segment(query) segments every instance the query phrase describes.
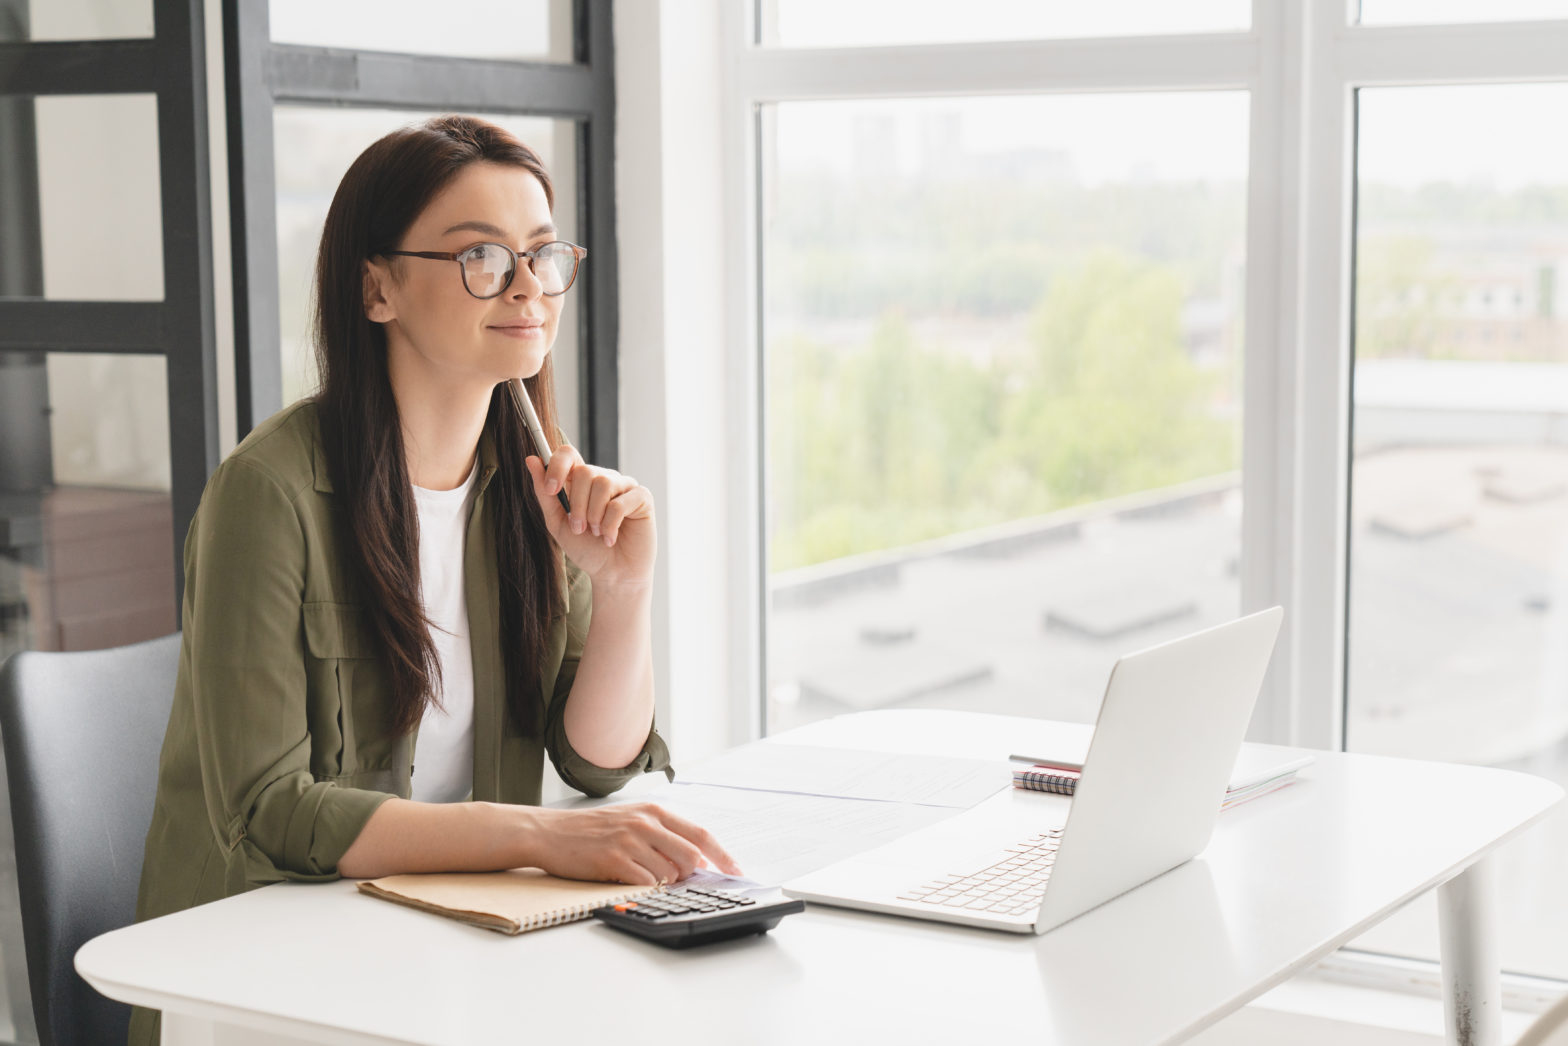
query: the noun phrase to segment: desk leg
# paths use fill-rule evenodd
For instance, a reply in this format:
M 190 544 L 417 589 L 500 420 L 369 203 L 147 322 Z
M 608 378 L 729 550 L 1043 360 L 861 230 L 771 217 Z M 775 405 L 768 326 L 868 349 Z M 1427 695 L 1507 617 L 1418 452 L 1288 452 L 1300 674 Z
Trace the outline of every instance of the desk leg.
M 1441 958 L 1447 1043 L 1451 1046 L 1498 1046 L 1501 1042 L 1501 991 L 1500 962 L 1497 950 L 1494 859 L 1487 856 L 1438 888 Z

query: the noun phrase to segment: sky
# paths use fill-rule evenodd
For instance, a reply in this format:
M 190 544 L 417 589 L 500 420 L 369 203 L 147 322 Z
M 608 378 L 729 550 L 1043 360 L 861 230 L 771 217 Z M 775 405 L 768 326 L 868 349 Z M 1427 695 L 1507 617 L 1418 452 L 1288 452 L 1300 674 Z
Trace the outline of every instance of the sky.
M 901 169 L 918 169 L 924 113 L 958 113 L 961 149 L 975 153 L 1060 149 L 1086 184 L 1125 179 L 1241 179 L 1247 167 L 1246 97 L 1237 91 L 1205 93 L 790 103 L 778 109 L 779 159 L 785 169 L 848 168 L 856 117 L 878 112 L 895 114 Z M 1411 185 L 1432 181 L 1489 182 L 1504 190 L 1530 182 L 1563 183 L 1568 177 L 1561 136 L 1548 133 L 1568 108 L 1568 83 L 1372 89 L 1362 91 L 1360 173 L 1367 181 Z M 859 45 L 1126 33 L 1245 31 L 1250 21 L 1250 0 L 1097 0 L 1093 2 L 999 0 L 764 0 L 764 33 L 785 46 Z M 274 39 L 283 42 L 491 57 L 560 55 L 568 0 L 445 0 L 437 18 L 426 0 L 268 0 Z M 1361 0 L 1363 22 L 1382 25 L 1488 19 L 1568 18 L 1568 0 Z M 37 38 L 138 35 L 151 30 L 151 0 L 31 0 L 31 17 Z
M 894 120 L 898 170 L 909 175 L 920 170 L 925 129 L 946 113 L 958 118 L 960 150 L 974 154 L 1036 149 L 1061 150 L 1085 184 L 1127 180 L 1244 179 L 1248 160 L 1248 100 L 1244 91 L 790 102 L 777 105 L 778 162 L 785 172 L 828 171 L 847 174 L 855 163 L 855 128 L 880 115 Z M 1435 181 L 1484 182 L 1505 190 L 1529 183 L 1568 184 L 1568 151 L 1561 136 L 1548 133 L 1568 110 L 1568 84 L 1366 88 L 1360 94 L 1359 171 L 1365 181 L 1410 186 Z

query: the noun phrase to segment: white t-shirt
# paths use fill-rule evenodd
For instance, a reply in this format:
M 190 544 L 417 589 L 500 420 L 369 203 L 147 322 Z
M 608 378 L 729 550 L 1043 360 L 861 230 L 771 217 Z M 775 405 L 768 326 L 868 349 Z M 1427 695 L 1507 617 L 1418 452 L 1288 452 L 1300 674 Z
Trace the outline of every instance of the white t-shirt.
M 413 486 L 419 529 L 419 559 L 422 601 L 442 673 L 437 693 L 445 708 L 427 706 L 418 733 L 411 796 L 415 801 L 450 802 L 465 800 L 473 788 L 473 676 L 464 579 L 465 539 L 478 467 L 477 460 L 461 487 L 441 492 Z

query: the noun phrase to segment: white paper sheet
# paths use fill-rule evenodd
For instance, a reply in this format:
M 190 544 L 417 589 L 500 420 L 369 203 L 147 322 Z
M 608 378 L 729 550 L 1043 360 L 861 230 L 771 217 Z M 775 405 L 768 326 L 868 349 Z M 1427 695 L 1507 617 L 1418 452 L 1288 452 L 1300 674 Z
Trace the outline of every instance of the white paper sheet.
M 658 787 L 638 789 L 637 794 L 617 797 L 619 801 L 652 802 L 709 830 L 739 864 L 746 878 L 771 887 L 884 843 L 956 813 L 954 808 L 904 803 L 826 797 L 691 784 L 662 784 Z
M 937 756 L 893 754 L 864 750 L 796 745 L 783 746 L 760 740 L 719 754 L 679 773 L 678 783 L 683 783 L 820 796 L 909 803 L 965 809 L 1010 785 L 1010 766 L 1004 759 L 986 760 Z

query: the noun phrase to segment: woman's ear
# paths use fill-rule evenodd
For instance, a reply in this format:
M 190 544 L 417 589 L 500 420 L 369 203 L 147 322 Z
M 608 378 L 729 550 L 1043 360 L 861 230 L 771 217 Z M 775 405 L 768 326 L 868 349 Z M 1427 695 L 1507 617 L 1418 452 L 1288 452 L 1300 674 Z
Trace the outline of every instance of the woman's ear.
M 385 323 L 395 318 L 395 313 L 386 293 L 386 288 L 390 285 L 391 279 L 390 273 L 385 266 L 376 264 L 367 259 L 363 263 L 363 305 L 366 317 L 370 322 Z

